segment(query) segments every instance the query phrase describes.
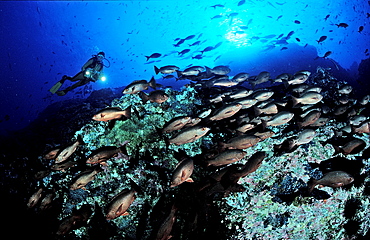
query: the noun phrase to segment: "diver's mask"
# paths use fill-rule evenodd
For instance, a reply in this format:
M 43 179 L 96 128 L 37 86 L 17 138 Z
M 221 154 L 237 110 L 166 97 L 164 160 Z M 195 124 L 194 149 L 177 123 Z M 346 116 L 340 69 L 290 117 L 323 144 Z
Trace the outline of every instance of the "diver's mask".
M 105 56 L 101 54 L 97 54 L 99 55 L 96 55 L 98 61 L 102 62 L 104 60 Z

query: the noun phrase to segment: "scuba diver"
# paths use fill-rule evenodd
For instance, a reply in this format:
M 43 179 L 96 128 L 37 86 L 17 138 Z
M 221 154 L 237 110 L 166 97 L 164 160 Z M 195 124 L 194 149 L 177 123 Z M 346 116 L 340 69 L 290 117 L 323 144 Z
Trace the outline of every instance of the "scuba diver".
M 102 73 L 103 71 L 103 67 L 106 66 L 102 63 L 105 58 L 105 54 L 104 52 L 100 52 L 96 55 L 94 55 L 82 66 L 82 70 L 78 73 L 75 76 L 71 77 L 64 75 L 62 79 L 53 86 L 50 90 L 50 92 L 54 94 L 55 93 L 60 96 L 64 96 L 67 92 L 84 85 L 90 82 L 90 81 L 95 82 L 100 79 L 104 81 L 106 79 L 105 78 Z M 76 82 L 76 83 L 64 89 L 65 90 L 58 91 L 62 85 L 65 81 L 65 80 L 69 80 L 72 82 Z

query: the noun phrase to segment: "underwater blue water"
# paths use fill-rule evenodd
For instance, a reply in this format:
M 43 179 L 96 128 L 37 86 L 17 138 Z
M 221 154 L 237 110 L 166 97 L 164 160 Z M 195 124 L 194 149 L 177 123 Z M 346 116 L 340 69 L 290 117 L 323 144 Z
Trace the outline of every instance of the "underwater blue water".
M 182 86 L 186 81 L 164 80 L 159 75 L 155 75 L 154 66 L 176 65 L 182 70 L 191 65 L 209 66 L 228 65 L 232 70 L 230 77 L 242 71 L 255 75 L 262 71 L 269 71 L 273 77 L 284 72 L 293 73 L 299 70 L 306 69 L 314 72 L 319 65 L 336 69 L 333 62 L 327 59 L 313 60 L 318 56 L 322 57 L 328 50 L 333 53 L 328 57 L 347 70 L 353 81 L 356 77 L 358 64 L 369 56 L 366 51 L 369 47 L 369 20 L 370 4 L 366 1 L 333 0 L 325 1 L 310 0 L 300 1 L 281 0 L 277 1 L 231 1 L 173 1 L 0 1 L 0 52 L 1 56 L 0 115 L 0 135 L 25 127 L 46 107 L 54 102 L 71 98 L 84 98 L 88 96 L 91 88 L 95 90 L 108 87 L 115 88 L 124 86 L 135 80 L 145 79 L 149 80 L 153 75 L 162 85 Z M 100 51 L 104 51 L 110 64 L 104 71 L 107 80 L 94 83 L 63 96 L 52 95 L 48 90 L 64 75 L 73 76 L 90 57 Z M 162 57 L 146 60 L 152 53 L 160 53 Z M 179 40 L 191 37 L 179 46 L 174 46 Z M 317 42 L 321 36 L 328 36 L 321 44 Z M 191 50 L 181 56 L 177 53 L 185 49 Z M 348 27 L 337 27 L 341 23 L 347 23 Z M 214 48 L 201 54 L 208 47 Z M 199 41 L 197 45 L 188 46 Z M 359 31 L 361 25 L 363 30 Z

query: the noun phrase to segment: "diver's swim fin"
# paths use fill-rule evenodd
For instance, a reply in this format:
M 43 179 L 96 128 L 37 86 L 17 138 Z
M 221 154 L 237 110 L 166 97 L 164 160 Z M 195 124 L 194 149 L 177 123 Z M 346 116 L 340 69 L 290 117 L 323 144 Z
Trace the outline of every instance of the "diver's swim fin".
M 54 94 L 59 90 L 62 85 L 62 84 L 60 81 L 56 83 L 49 91 L 53 94 Z

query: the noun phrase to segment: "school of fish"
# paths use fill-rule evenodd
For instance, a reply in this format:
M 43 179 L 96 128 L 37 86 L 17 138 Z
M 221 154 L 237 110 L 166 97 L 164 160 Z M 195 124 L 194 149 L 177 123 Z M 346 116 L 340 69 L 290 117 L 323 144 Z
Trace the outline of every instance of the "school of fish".
M 197 115 L 178 116 L 157 127 L 158 131 L 154 133 L 166 142 L 167 146 L 173 144 L 180 147 L 185 144 L 199 141 L 208 134 L 213 133 L 213 145 L 203 149 L 202 154 L 190 157 L 183 154 L 178 159 L 178 165 L 173 169 L 172 176 L 166 180 L 169 188 L 178 188 L 183 185 L 190 186 L 197 201 L 206 204 L 217 193 L 226 194 L 245 190 L 237 181 L 265 165 L 266 152 L 260 151 L 250 156 L 244 151 L 271 137 L 286 138 L 281 144 L 271 147 L 271 151 L 276 155 L 293 152 L 299 147 L 310 143 L 315 137 L 316 131 L 330 121 L 345 122 L 346 126 L 335 130 L 335 136 L 322 144 L 332 144 L 336 154 L 357 154 L 367 148 L 366 143 L 355 135 L 370 134 L 370 119 L 360 113 L 367 108 L 370 99 L 369 95 L 359 99 L 351 98 L 352 89 L 350 85 L 338 82 L 329 88 L 321 86 L 319 81 L 314 81 L 311 72 L 304 70 L 293 73 L 282 73 L 273 78 L 270 73 L 264 71 L 255 76 L 243 72 L 231 77 L 227 75 L 232 71 L 228 66 L 217 66 L 213 67 L 193 66 L 183 70 L 173 65 L 154 67 L 154 73 L 168 74 L 177 73 L 179 80 L 190 80 L 190 86 L 195 88 L 203 104 L 197 107 Z M 119 146 L 106 146 L 93 151 L 86 157 L 85 170 L 76 175 L 67 187 L 72 191 L 79 189 L 88 190 L 89 183 L 94 180 L 96 175 L 105 171 L 107 160 L 118 157 L 131 161 L 136 156 L 128 156 L 126 149 L 126 142 Z M 78 165 L 71 158 L 84 143 L 80 136 L 67 146 L 50 149 L 43 158 L 54 162 L 51 168 L 37 173 L 37 178 L 41 179 L 54 171 L 65 171 Z M 144 80 L 134 81 L 123 90 L 123 94 L 138 94 L 142 100 L 142 104 L 158 104 L 165 109 L 172 106 L 166 105 L 169 97 L 153 77 L 150 81 Z M 119 193 L 111 199 L 105 207 L 105 216 L 107 221 L 128 215 L 137 194 L 144 194 L 136 184 L 132 183 L 132 189 L 121 189 Z M 163 212 L 160 222 L 154 222 L 153 239 L 169 239 L 178 211 L 184 210 L 184 206 L 175 196 Z M 135 105 L 123 110 L 117 107 L 108 107 L 92 114 L 92 121 L 106 122 L 107 132 L 114 127 L 114 121 L 131 121 L 132 114 L 136 114 Z M 321 179 L 311 179 L 307 184 L 307 194 L 311 194 L 317 185 L 340 187 L 350 184 L 356 179 L 344 170 L 327 172 Z M 88 205 L 63 219 L 56 234 L 63 235 L 85 224 L 92 212 Z M 40 203 L 43 209 L 50 205 L 55 193 L 40 186 L 30 198 L 27 204 L 28 208 L 33 208 Z M 199 175 L 195 179 L 191 176 L 196 172 Z M 207 177 L 201 177 L 198 172 L 202 172 Z M 142 92 L 151 89 L 149 93 Z M 204 213 L 199 210 L 196 214 Z

